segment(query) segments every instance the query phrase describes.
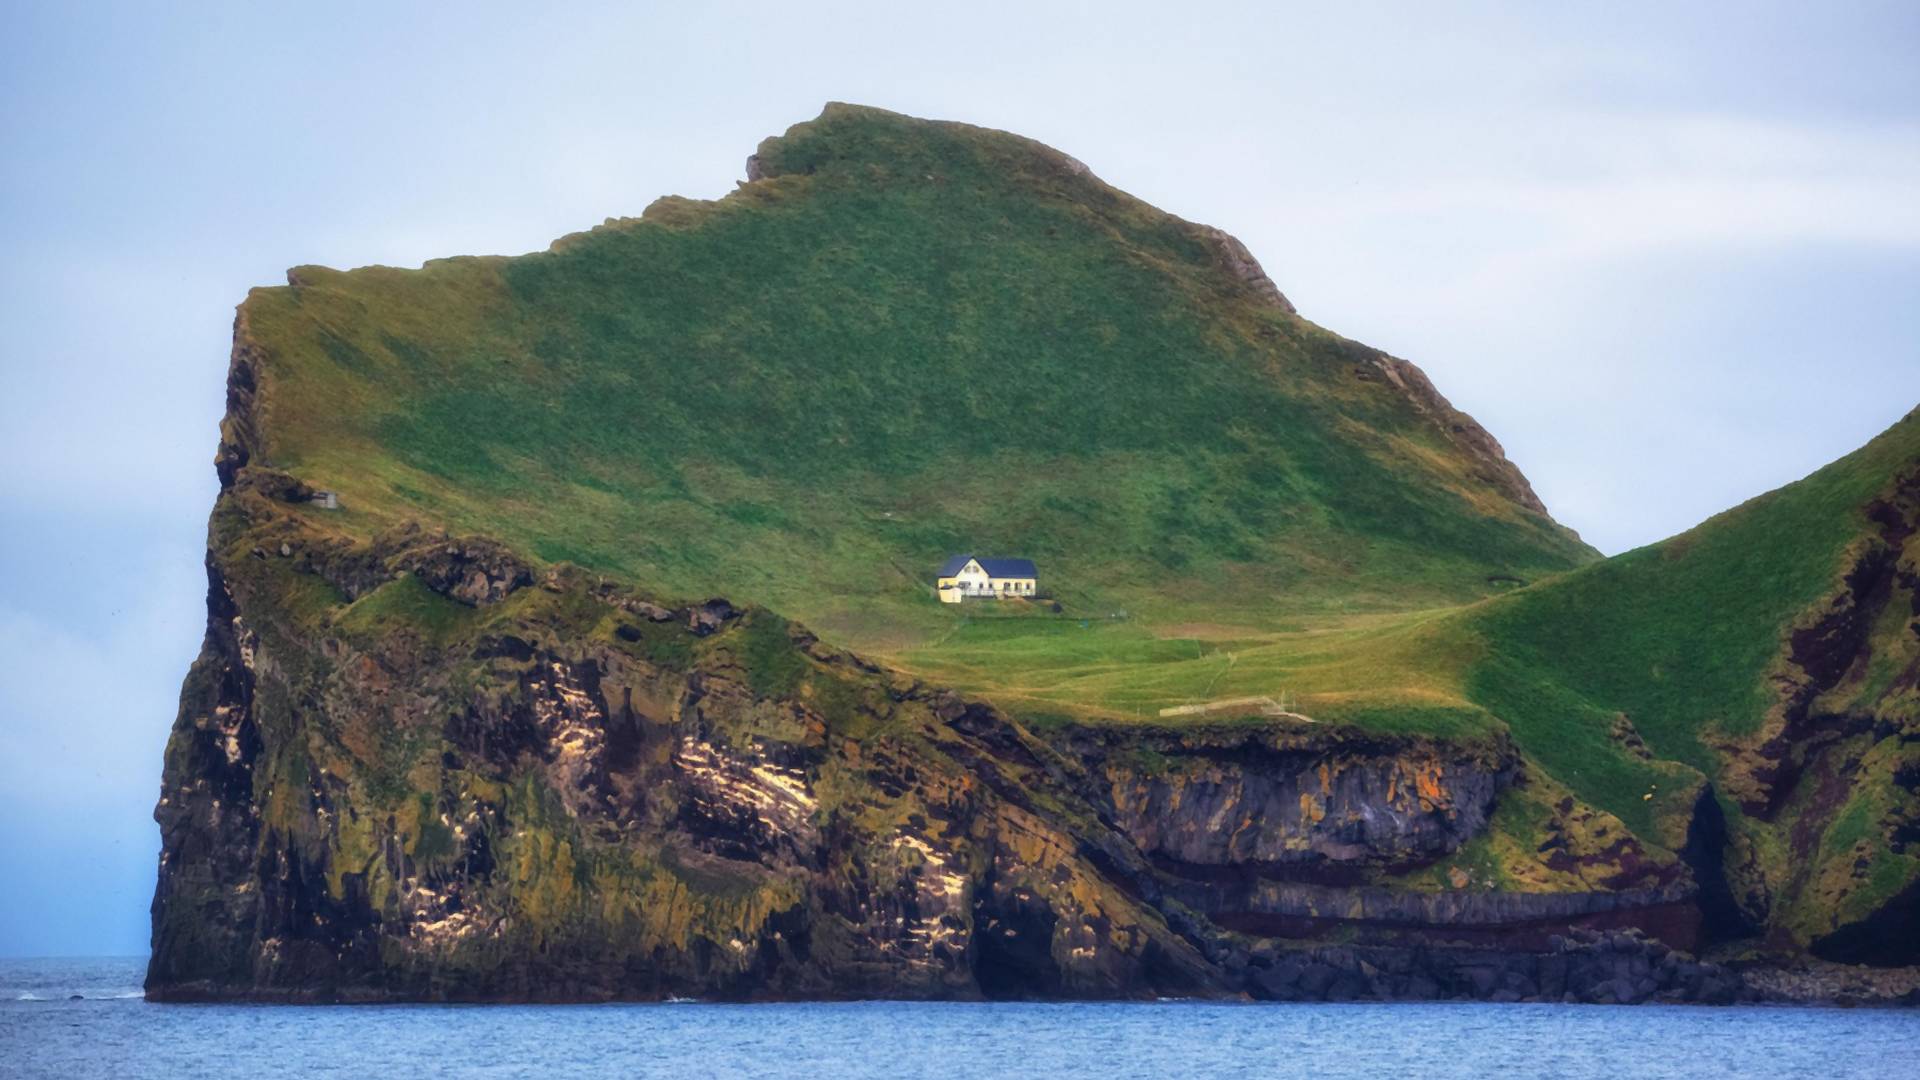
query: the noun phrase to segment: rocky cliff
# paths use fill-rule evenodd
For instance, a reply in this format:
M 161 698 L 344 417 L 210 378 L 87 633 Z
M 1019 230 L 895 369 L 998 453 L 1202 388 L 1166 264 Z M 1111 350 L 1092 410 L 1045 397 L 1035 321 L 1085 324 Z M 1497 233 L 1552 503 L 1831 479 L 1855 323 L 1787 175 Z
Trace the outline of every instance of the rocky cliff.
M 1456 984 L 1446 965 L 1486 969 L 1490 955 L 1402 945 L 1300 961 L 1288 944 L 1318 920 L 1376 922 L 1400 932 L 1491 933 L 1542 922 L 1616 924 L 1690 895 L 1683 873 L 1655 891 L 1607 890 L 1530 905 L 1356 886 L 1367 873 L 1443 860 L 1481 830 L 1519 767 L 1513 747 L 1366 740 L 1312 732 L 1161 733 L 1130 737 L 1086 729 L 1043 741 L 995 708 L 876 669 L 770 613 L 715 601 L 673 609 L 575 570 L 534 571 L 481 541 L 403 532 L 367 545 L 340 538 L 282 474 L 244 464 L 232 470 L 213 524 L 207 641 L 187 683 L 158 811 L 164 837 L 150 991 L 155 997 L 296 1000 L 893 996 L 1126 996 L 1184 994 L 1428 993 Z M 1650 993 L 1727 995 L 1729 985 L 1689 969 Z
M 1394 888 L 1395 874 L 1445 862 L 1487 829 L 1497 804 L 1531 781 L 1514 747 L 1283 728 L 1067 729 L 1042 739 L 997 709 L 871 666 L 770 613 L 714 600 L 674 609 L 575 569 L 535 570 L 487 542 L 402 529 L 366 544 L 338 534 L 301 485 L 234 448 L 211 534 L 207 642 L 187 681 L 157 813 L 164 838 L 149 989 L 153 997 L 291 1000 L 1077 996 L 1241 994 L 1269 997 L 1474 995 L 1721 1000 L 1743 992 L 1735 976 L 1670 955 L 1645 937 L 1565 938 L 1570 927 L 1633 928 L 1691 944 L 1692 925 L 1669 917 L 1696 893 L 1684 866 L 1545 896 Z M 1353 948 L 1324 944 L 1331 927 Z
M 245 463 L 230 470 L 211 532 L 207 642 L 187 681 L 157 813 L 164 837 L 149 988 L 152 997 L 314 1001 L 719 998 L 1247 995 L 1279 999 L 1442 997 L 1731 1001 L 1757 992 L 1739 973 L 1686 956 L 1702 944 L 1701 868 L 1641 845 L 1610 819 L 1553 790 L 1511 743 L 1380 737 L 1299 724 L 1031 730 L 995 708 L 865 663 L 774 614 L 717 600 L 672 608 L 572 567 L 538 571 L 484 541 L 402 529 L 368 544 L 341 536 L 285 474 Z M 1495 889 L 1462 874 L 1466 848 L 1496 831 L 1496 815 L 1538 813 L 1538 872 L 1564 878 L 1542 892 Z

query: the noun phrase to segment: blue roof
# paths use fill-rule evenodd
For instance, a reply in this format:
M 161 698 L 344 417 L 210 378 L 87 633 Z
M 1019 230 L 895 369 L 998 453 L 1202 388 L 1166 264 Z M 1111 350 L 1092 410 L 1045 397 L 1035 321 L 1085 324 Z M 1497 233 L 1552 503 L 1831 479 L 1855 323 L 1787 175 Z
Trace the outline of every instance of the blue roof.
M 960 555 L 950 558 L 941 568 L 938 576 L 949 577 L 956 575 L 970 560 L 977 561 L 991 578 L 1037 578 L 1037 571 L 1034 562 L 1028 559 L 1008 558 L 979 558 L 969 555 Z

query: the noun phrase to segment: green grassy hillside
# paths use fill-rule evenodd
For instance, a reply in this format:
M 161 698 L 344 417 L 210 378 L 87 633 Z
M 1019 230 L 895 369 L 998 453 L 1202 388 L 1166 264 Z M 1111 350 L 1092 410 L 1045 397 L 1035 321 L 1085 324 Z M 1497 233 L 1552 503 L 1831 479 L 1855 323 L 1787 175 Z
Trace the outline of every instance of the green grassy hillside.
M 1804 940 L 1831 932 L 1920 880 L 1920 852 L 1908 854 L 1905 837 L 1920 819 L 1920 755 L 1911 748 L 1920 731 L 1920 411 L 1915 411 L 1860 450 L 1799 481 L 1728 511 L 1681 535 L 1474 607 L 1459 616 L 1484 647 L 1462 675 L 1467 697 L 1507 722 L 1530 753 L 1583 799 L 1650 829 L 1669 761 L 1684 762 L 1714 782 L 1733 825 L 1741 873 L 1760 907 L 1784 933 Z M 1633 754 L 1613 732 L 1624 713 L 1651 755 Z
M 260 348 L 267 459 L 341 495 L 368 528 L 409 517 L 497 536 L 548 562 L 565 560 L 684 596 L 715 594 L 769 604 L 848 644 L 886 653 L 940 639 L 957 617 L 932 601 L 929 579 L 944 556 L 965 551 L 1036 558 L 1046 588 L 1079 615 L 1125 611 L 1142 623 L 1217 622 L 1263 626 L 1294 613 L 1401 610 L 1460 602 L 1592 559 L 1591 551 L 1513 492 L 1519 474 L 1464 442 L 1455 415 L 1384 378 L 1380 354 L 1316 327 L 1247 284 L 1221 240 L 1106 186 L 1064 155 L 1008 134 L 835 105 L 821 117 L 761 146 L 754 181 L 718 203 L 671 199 L 525 258 L 444 259 L 417 271 L 296 269 L 290 287 L 256 290 L 243 308 L 244 332 Z
M 1799 481 L 1728 511 L 1685 533 L 1506 597 L 1476 613 L 1479 625 L 1496 648 L 1471 674 L 1471 694 L 1519 725 L 1535 717 L 1552 726 L 1562 747 L 1603 732 L 1615 713 L 1625 710 L 1654 751 L 1710 772 L 1719 764 L 1709 739 L 1751 736 L 1780 699 L 1770 682 L 1791 624 L 1840 587 L 1849 550 L 1880 527 L 1866 516 L 1870 505 L 1920 460 L 1920 414 L 1910 415 L 1864 448 Z M 1892 692 L 1894 653 L 1877 652 L 1882 692 Z M 1593 723 L 1569 723 L 1578 715 Z

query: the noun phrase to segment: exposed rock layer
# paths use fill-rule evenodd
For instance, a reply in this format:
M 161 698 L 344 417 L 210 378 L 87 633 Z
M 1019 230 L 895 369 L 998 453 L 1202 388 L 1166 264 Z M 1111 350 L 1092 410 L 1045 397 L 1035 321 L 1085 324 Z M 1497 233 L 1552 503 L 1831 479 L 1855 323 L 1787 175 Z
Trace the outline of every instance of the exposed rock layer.
M 1316 882 L 1443 859 L 1477 833 L 1518 768 L 1512 747 L 1361 738 L 1334 730 L 1141 736 L 1089 730 L 1042 741 L 991 707 L 884 673 L 768 614 L 714 602 L 674 610 L 564 570 L 541 582 L 487 545 L 399 530 L 368 546 L 339 539 L 279 475 L 244 465 L 233 472 L 214 522 L 207 643 L 187 683 L 158 813 L 164 840 L 149 988 L 154 997 L 301 1000 L 887 996 L 926 997 L 1247 994 L 1264 997 L 1599 994 L 1588 980 L 1562 978 L 1542 925 L 1656 926 L 1692 885 L 1544 897 L 1410 893 Z M 1635 973 L 1630 997 L 1725 998 L 1726 979 L 1693 967 Z M 404 597 L 425 613 L 358 633 L 356 611 Z M 1314 943 L 1328 922 L 1373 928 L 1367 949 L 1328 952 Z M 288 600 L 318 588 L 328 596 L 323 617 Z

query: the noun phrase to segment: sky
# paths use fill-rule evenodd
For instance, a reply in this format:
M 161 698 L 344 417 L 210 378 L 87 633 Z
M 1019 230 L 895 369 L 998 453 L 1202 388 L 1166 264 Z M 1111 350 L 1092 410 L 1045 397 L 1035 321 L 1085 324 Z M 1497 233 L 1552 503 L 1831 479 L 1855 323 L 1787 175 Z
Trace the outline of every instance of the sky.
M 520 253 L 670 194 L 714 198 L 731 189 L 754 145 L 838 99 L 1020 132 L 1074 154 L 1112 185 L 1244 239 L 1306 318 L 1421 364 L 1449 397 L 1499 437 L 1555 515 L 1608 554 L 1657 540 L 1849 452 L 1920 403 L 1920 7 L 1910 3 L 1306 4 L 466 4 L 178 5 L 11 0 L 0 10 L 0 548 L 0 955 L 144 954 L 158 839 L 151 817 L 167 729 L 204 624 L 204 537 L 234 304 L 297 264 L 412 266 L 446 254 Z

